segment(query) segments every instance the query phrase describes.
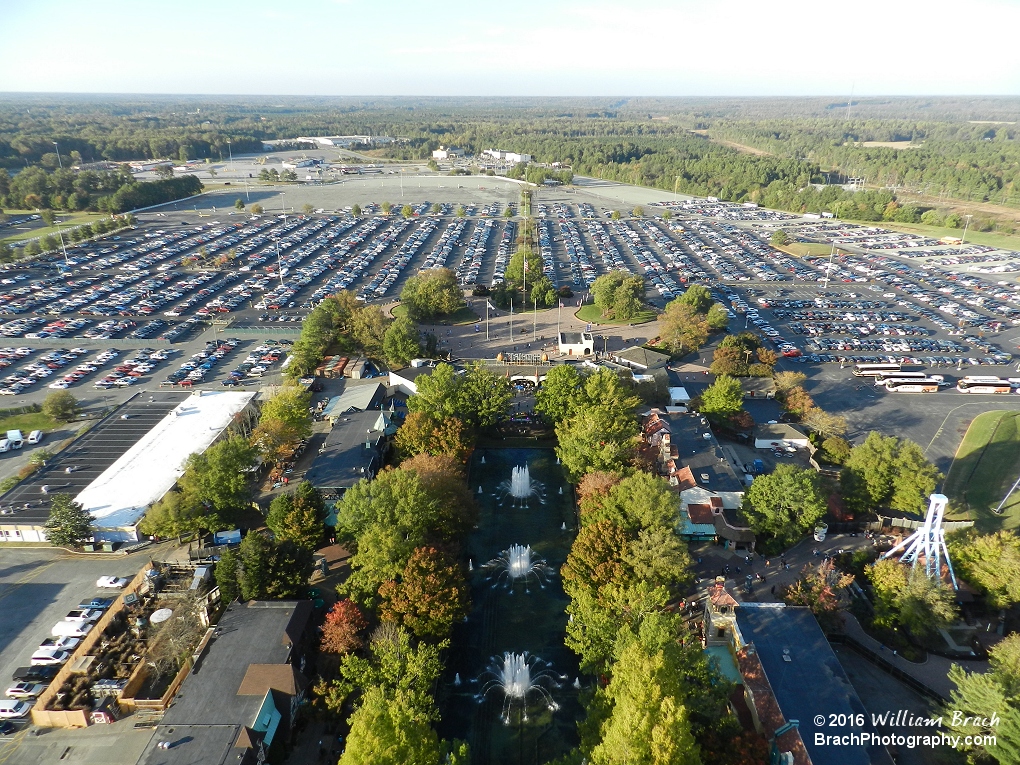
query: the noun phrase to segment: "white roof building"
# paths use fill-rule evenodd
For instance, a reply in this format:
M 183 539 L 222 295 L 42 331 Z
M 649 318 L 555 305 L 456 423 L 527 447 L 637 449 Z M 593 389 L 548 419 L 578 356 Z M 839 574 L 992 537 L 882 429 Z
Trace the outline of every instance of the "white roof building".
M 168 414 L 125 453 L 78 494 L 74 499 L 94 516 L 97 541 L 134 541 L 138 539 L 137 526 L 150 506 L 161 498 L 172 488 L 183 473 L 185 464 L 192 454 L 203 452 L 220 438 L 238 415 L 248 407 L 256 396 L 255 392 L 199 391 L 188 398 Z

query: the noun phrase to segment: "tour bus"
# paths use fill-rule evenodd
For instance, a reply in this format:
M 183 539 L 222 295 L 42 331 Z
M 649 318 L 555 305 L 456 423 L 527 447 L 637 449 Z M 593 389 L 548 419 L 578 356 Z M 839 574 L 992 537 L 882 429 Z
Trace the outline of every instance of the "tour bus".
M 889 379 L 884 384 L 887 390 L 891 392 L 902 393 L 933 393 L 939 390 L 941 380 L 934 377 L 925 377 L 921 378 Z
M 884 385 L 888 380 L 917 379 L 931 378 L 939 381 L 943 381 L 944 377 L 940 375 L 929 375 L 925 372 L 921 371 L 898 371 L 894 372 L 883 372 L 877 373 L 874 377 L 876 386 Z
M 957 386 L 957 390 L 962 393 L 997 394 L 1009 394 L 1012 390 L 1012 385 L 1008 380 L 1004 380 L 994 376 L 965 376 L 958 381 Z
M 880 373 L 897 372 L 901 370 L 901 364 L 895 363 L 858 363 L 853 368 L 852 375 L 859 377 L 872 377 Z

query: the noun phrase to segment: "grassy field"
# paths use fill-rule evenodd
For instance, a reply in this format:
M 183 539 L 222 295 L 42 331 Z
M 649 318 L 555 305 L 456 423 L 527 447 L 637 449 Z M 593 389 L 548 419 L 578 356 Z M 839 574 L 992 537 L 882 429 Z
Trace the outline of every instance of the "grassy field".
M 973 519 L 980 530 L 987 532 L 1003 528 L 1015 528 L 1020 526 L 1020 492 L 1015 492 L 1003 509 L 1002 515 L 996 515 L 993 511 L 1020 474 L 1020 411 L 999 411 L 984 412 L 973 420 L 958 450 L 945 482 L 943 491 L 950 499 L 949 513 L 952 517 Z
M 579 309 L 575 315 L 579 320 L 594 324 L 615 325 L 633 325 L 646 323 L 654 320 L 658 317 L 658 312 L 654 310 L 643 310 L 636 316 L 628 320 L 621 320 L 607 319 L 601 315 L 601 310 L 593 304 L 586 304 Z
M 784 246 L 777 248 L 795 257 L 803 257 L 809 255 L 816 255 L 828 256 L 831 251 L 831 245 L 823 243 L 809 242 L 792 242 Z
M 71 245 L 68 229 L 87 223 L 91 223 L 100 219 L 109 217 L 109 213 L 74 212 L 76 213 L 59 213 L 57 218 L 67 246 Z M 6 234 L 0 237 L 0 241 L 5 241 L 13 247 L 22 241 L 51 234 L 56 235 L 58 230 L 56 226 L 42 226 L 37 228 L 33 227 L 28 230 L 2 229 Z M 5 214 L 15 217 L 31 214 L 35 211 L 26 211 L 4 210 Z
M 958 229 L 917 224 L 886 222 L 878 222 L 873 224 L 866 223 L 862 225 L 873 225 L 893 230 L 919 234 L 937 239 L 944 237 L 951 237 L 960 238 L 963 234 L 963 228 Z M 969 229 L 966 235 L 966 242 L 1013 250 L 1020 249 L 1020 235 L 1012 235 L 994 232 L 980 232 Z
M 437 318 L 434 323 L 453 325 L 471 324 L 480 320 L 479 317 L 471 308 L 464 306 L 457 311 L 445 317 Z M 407 315 L 407 307 L 402 304 L 398 304 L 391 309 L 391 315 L 395 318 Z
M 55 428 L 60 424 L 56 420 L 41 412 L 31 412 L 33 413 L 18 414 L 0 418 L 0 433 L 4 433 L 9 430 L 20 430 L 26 434 L 34 430 L 42 430 L 47 431 Z

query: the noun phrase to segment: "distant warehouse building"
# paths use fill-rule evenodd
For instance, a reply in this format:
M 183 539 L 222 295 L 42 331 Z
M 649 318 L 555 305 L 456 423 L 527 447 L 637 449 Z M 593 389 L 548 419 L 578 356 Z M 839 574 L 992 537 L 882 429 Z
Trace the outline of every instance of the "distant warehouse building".
M 527 163 L 532 162 L 532 155 L 494 149 L 486 149 L 482 153 L 497 160 L 508 164 Z

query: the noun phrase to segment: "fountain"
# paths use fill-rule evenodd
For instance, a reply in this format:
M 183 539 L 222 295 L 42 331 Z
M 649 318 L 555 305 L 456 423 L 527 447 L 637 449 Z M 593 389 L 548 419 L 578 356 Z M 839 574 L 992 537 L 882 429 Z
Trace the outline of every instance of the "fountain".
M 515 544 L 487 563 L 482 567 L 491 571 L 489 578 L 493 582 L 492 586 L 493 590 L 503 581 L 512 594 L 515 584 L 519 581 L 524 583 L 526 592 L 530 594 L 530 585 L 533 580 L 543 590 L 546 580 L 555 573 L 545 560 L 534 555 L 531 547 Z
M 459 672 L 456 672 L 453 684 L 456 688 L 457 687 L 461 686 L 462 682 Z
M 483 490 L 482 486 L 479 486 L 477 492 L 478 494 L 482 494 L 483 492 Z
M 486 460 L 484 454 L 481 458 L 480 463 L 484 465 L 486 462 Z
M 553 688 L 559 688 L 558 680 L 562 680 L 566 677 L 557 675 L 548 669 L 538 670 L 542 665 L 550 666 L 536 657 L 532 657 L 527 653 L 514 653 L 506 652 L 500 657 L 494 657 L 487 670 L 479 679 L 487 679 L 476 699 L 481 702 L 492 689 L 499 688 L 504 693 L 504 699 L 501 717 L 506 725 L 510 725 L 512 709 L 516 706 L 521 709 L 521 721 L 528 721 L 528 697 L 537 695 L 549 711 L 555 711 L 560 707 L 552 698 L 550 691 L 544 684 L 549 684 Z
M 512 467 L 510 478 L 501 482 L 497 488 L 497 493 L 500 497 L 500 504 L 509 497 L 513 502 L 514 506 L 526 507 L 530 498 L 537 497 L 541 503 L 545 503 L 544 485 L 540 482 L 531 480 L 529 467 L 525 464 Z

